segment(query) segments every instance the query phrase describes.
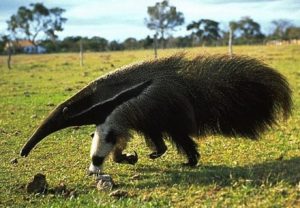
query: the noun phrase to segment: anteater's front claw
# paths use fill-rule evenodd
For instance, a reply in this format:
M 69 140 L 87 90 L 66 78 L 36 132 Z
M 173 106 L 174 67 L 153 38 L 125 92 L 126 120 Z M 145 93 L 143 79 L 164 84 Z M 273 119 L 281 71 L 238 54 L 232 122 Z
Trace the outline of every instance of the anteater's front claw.
M 134 155 L 126 155 L 126 160 L 128 163 L 129 164 L 135 165 L 133 164 L 137 163 L 138 159 L 138 155 L 137 155 L 136 151 L 134 151 Z
M 165 152 L 160 153 L 158 152 L 154 152 L 150 154 L 149 157 L 151 159 L 155 159 L 161 157 L 164 153 Z
M 134 150 L 134 155 L 130 155 L 124 154 L 117 156 L 119 157 L 114 158 L 114 161 L 117 163 L 130 164 L 134 165 L 138 160 L 138 156 L 136 152 Z

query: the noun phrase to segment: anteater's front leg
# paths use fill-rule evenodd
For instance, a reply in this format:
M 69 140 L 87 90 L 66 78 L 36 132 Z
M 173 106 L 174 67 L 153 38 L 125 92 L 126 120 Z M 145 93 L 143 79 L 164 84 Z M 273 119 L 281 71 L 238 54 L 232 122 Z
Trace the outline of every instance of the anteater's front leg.
M 149 158 L 154 159 L 161 157 L 166 151 L 167 149 L 167 147 L 164 141 L 161 133 L 153 132 L 149 134 L 147 134 L 147 138 L 153 146 L 155 150 L 155 151 L 150 154 L 149 157 Z
M 90 154 L 92 161 L 89 168 L 89 174 L 97 174 L 101 172 L 104 161 L 115 146 L 117 139 L 117 135 L 115 130 L 104 124 L 100 125 L 98 125 L 95 132 L 93 136 L 92 144 Z
M 89 168 L 89 174 L 96 174 L 101 173 L 103 164 L 108 155 L 113 151 L 113 161 L 120 163 L 135 164 L 138 159 L 137 154 L 133 155 L 126 155 L 121 152 L 126 148 L 127 138 L 126 136 L 125 136 L 119 132 L 114 128 L 108 124 L 103 124 L 97 126 L 94 134 L 93 135 L 91 150 L 90 154 L 92 161 Z
M 128 139 L 123 137 L 119 137 L 117 141 L 117 143 L 114 148 L 113 154 L 112 156 L 114 161 L 117 163 L 134 164 L 138 161 L 138 157 L 136 151 L 134 155 L 123 154 L 123 150 L 126 149 L 127 144 L 128 140 Z

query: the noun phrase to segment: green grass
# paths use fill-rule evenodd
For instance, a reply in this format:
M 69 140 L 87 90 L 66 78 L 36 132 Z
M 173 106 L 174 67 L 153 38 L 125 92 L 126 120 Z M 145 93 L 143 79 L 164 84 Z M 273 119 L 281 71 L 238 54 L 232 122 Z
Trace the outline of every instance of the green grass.
M 141 207 L 296 207 L 300 205 L 300 46 L 247 46 L 234 48 L 236 53 L 253 56 L 258 58 L 277 69 L 287 77 L 293 90 L 293 98 L 294 104 L 293 115 L 287 122 L 280 122 L 276 128 L 268 132 L 257 142 L 239 138 L 235 139 L 213 136 L 199 139 L 199 149 L 201 153 L 201 161 L 197 168 L 182 168 L 181 163 L 185 161 L 169 143 L 169 150 L 163 157 L 153 161 L 147 157 L 150 151 L 146 146 L 143 139 L 137 136 L 130 142 L 127 152 L 137 151 L 139 155 L 139 161 L 135 166 L 116 164 L 109 159 L 105 165 L 105 172 L 111 175 L 119 188 L 128 192 L 130 196 L 118 199 L 109 196 L 109 192 L 99 192 L 95 187 L 95 182 L 93 178 L 86 175 L 86 170 L 90 162 L 89 151 L 91 141 L 89 133 L 93 131 L 93 127 L 70 128 L 53 134 L 38 145 L 27 158 L 19 158 L 18 154 L 22 146 L 37 126 L 57 104 L 63 101 L 91 81 L 103 74 L 121 66 L 153 57 L 153 51 L 132 51 L 109 53 L 85 53 L 84 68 L 79 66 L 78 54 L 28 55 L 13 56 L 13 69 L 9 71 L 6 66 L 6 57 L 0 57 L 0 203 L 0 207 Z M 51 189 L 61 182 L 65 183 L 68 189 L 75 189 L 78 194 L 76 198 L 65 197 L 58 195 L 30 195 L 26 193 L 25 186 L 36 173 L 44 173 Z M 218 48 L 195 48 L 186 50 L 191 55 L 206 53 L 227 53 L 227 47 Z M 169 55 L 179 50 L 159 50 L 161 56 Z M 18 158 L 18 164 L 10 164 L 12 158 Z M 141 176 L 137 179 L 131 179 L 136 174 Z

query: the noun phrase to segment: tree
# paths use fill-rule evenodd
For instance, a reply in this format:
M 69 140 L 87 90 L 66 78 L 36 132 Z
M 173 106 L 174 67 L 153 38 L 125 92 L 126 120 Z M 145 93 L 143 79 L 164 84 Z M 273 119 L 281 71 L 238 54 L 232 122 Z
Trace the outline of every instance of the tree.
M 202 42 L 203 45 L 207 44 L 206 43 L 210 44 L 214 41 L 218 40 L 221 36 L 220 35 L 219 23 L 215 21 L 208 19 L 202 19 L 197 22 L 194 21 L 188 25 L 187 26 L 187 30 L 193 30 L 192 36 L 196 35 Z
M 14 34 L 19 38 L 24 38 L 30 41 L 35 45 L 39 35 L 43 34 L 50 38 L 53 42 L 57 37 L 56 32 L 63 31 L 63 24 L 68 20 L 60 15 L 66 10 L 57 7 L 49 9 L 45 7 L 42 3 L 37 3 L 35 4 L 30 4 L 30 8 L 22 6 L 18 8 L 17 14 L 12 15 L 7 22 L 8 26 L 8 31 Z
M 169 5 L 169 1 L 167 0 L 163 0 L 165 1 L 155 3 L 155 6 L 149 6 L 147 10 L 149 17 L 149 19 L 145 19 L 145 22 L 147 26 L 150 30 L 155 30 L 156 33 L 159 34 L 163 42 L 163 47 L 165 47 L 164 38 L 165 34 L 168 32 L 173 30 L 178 26 L 182 25 L 184 22 L 184 16 L 182 12 L 178 12 L 175 6 L 173 6 Z
M 124 50 L 124 48 L 123 44 L 118 42 L 119 41 L 114 40 L 112 41 L 111 41 L 109 45 L 109 49 L 112 51 L 115 51 Z
M 56 52 L 58 52 L 57 45 L 59 45 L 59 43 L 52 43 L 54 42 L 50 39 L 47 39 L 43 40 L 38 44 L 44 47 L 46 49 L 47 53 Z
M 6 43 L 6 36 L 4 35 L 0 35 L 0 53 L 1 55 L 4 51 Z
M 286 33 L 287 28 L 292 27 L 292 25 L 290 21 L 288 20 L 282 19 L 278 19 L 280 20 L 273 20 L 272 23 L 274 26 L 275 27 L 272 35 L 274 37 L 272 38 L 279 39 L 277 38 L 282 39 L 286 39 L 285 35 Z
M 7 46 L 6 48 L 8 56 L 7 63 L 8 69 L 11 69 L 11 63 L 12 49 L 13 45 L 8 35 L 2 35 L 1 37 L 2 41 L 1 41 L 3 44 L 3 49 L 6 45 Z
M 247 39 L 252 39 L 257 37 L 261 35 L 260 27 L 259 23 L 255 22 L 254 20 L 249 17 L 243 17 L 239 22 L 240 28 L 242 32 L 242 36 L 246 38 Z
M 237 21 L 238 22 L 232 21 L 230 23 L 230 27 L 232 31 L 233 35 L 234 38 L 236 34 L 239 37 L 237 38 L 241 44 L 243 44 L 248 43 L 246 44 L 252 43 L 256 43 L 262 41 L 265 36 L 262 33 L 260 29 L 260 24 L 256 22 L 252 19 L 249 17 L 242 17 L 241 20 Z
M 153 47 L 154 39 L 152 38 L 148 35 L 146 38 L 139 41 L 143 47 L 144 49 L 148 49 L 152 47 Z
M 134 38 L 130 37 L 126 39 L 123 43 L 125 49 L 127 50 L 138 49 L 139 47 L 139 42 Z
M 68 36 L 70 37 L 65 37 L 61 43 L 60 44 L 60 50 L 63 52 L 77 52 L 78 50 L 79 41 L 84 38 L 80 37 L 82 36 Z
M 300 39 L 300 27 L 292 27 L 294 26 L 286 28 L 285 35 L 287 38 L 287 39 L 291 40 L 296 39 Z
M 87 48 L 92 51 L 106 51 L 108 47 L 108 42 L 105 38 L 94 36 L 95 37 L 90 38 L 92 39 L 86 40 Z
M 177 42 L 176 47 L 191 47 L 192 45 L 192 40 L 191 36 L 183 36 L 185 37 L 179 36 L 181 37 L 177 37 Z

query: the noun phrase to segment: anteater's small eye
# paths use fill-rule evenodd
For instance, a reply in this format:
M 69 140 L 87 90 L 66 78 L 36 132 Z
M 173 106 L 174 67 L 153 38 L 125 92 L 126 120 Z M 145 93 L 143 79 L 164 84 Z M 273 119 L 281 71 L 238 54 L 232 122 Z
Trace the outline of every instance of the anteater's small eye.
M 64 107 L 62 111 L 63 115 L 64 118 L 67 119 L 68 119 L 68 107 Z
M 94 132 L 90 133 L 91 138 L 95 137 L 94 136 Z

